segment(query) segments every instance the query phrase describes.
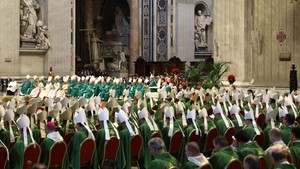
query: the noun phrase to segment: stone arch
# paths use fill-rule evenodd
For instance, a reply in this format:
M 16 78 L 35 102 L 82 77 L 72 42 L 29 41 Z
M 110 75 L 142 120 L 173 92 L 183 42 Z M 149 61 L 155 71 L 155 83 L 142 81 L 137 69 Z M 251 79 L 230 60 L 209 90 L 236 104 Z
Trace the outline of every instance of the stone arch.
M 210 15 L 210 11 L 207 4 L 205 2 L 201 1 L 200 1 L 196 3 L 195 6 L 194 10 L 194 14 L 196 14 L 198 10 L 201 10 L 204 14 L 205 15 Z

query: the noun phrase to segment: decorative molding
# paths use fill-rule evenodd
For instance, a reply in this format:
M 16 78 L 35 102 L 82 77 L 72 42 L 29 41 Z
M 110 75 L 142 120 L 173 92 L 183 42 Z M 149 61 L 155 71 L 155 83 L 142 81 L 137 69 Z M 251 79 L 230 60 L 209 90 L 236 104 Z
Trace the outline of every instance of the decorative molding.
M 285 41 L 286 39 L 287 41 L 287 35 L 281 28 L 276 35 L 276 39 L 281 46 L 282 46 Z
M 151 18 L 149 17 L 153 16 L 151 14 L 151 5 L 149 2 L 149 0 L 144 0 L 142 4 L 142 42 L 143 40 L 142 47 L 142 56 L 145 60 L 149 61 L 150 60 L 151 52 L 151 46 L 150 48 L 151 42 L 150 44 L 151 38 L 151 29 L 152 25 Z
M 165 37 L 167 37 L 169 32 L 168 27 L 168 16 L 169 18 L 168 11 L 168 1 L 166 0 L 158 0 L 156 6 L 157 4 L 157 10 L 156 12 L 158 16 L 156 28 L 157 31 L 156 36 L 157 37 L 156 40 L 157 51 L 156 60 L 159 61 L 166 61 L 168 58 L 168 51 L 167 53 L 168 45 L 168 38 Z
M 31 55 L 29 54 L 38 54 L 40 56 L 45 56 L 45 54 L 46 54 L 48 50 L 44 49 L 38 49 L 26 48 L 28 49 L 24 48 L 20 48 L 19 52 L 21 57 L 23 54 Z

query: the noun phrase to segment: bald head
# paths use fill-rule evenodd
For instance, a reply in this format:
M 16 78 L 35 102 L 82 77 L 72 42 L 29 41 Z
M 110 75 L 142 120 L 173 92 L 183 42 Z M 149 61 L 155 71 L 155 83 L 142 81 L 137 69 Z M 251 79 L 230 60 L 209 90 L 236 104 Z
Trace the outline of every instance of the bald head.
M 186 154 L 188 157 L 190 156 L 194 157 L 192 156 L 198 156 L 200 155 L 200 151 L 198 143 L 194 142 L 188 142 L 185 147 L 185 150 Z
M 270 137 L 270 141 L 273 141 L 271 142 L 282 140 L 282 138 L 281 129 L 277 128 L 272 128 L 269 133 Z

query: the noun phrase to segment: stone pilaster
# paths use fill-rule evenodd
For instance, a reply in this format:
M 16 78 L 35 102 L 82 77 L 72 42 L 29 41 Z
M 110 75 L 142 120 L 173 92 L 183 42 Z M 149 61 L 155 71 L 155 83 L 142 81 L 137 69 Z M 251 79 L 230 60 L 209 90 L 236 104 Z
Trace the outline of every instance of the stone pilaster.
M 137 59 L 139 56 L 139 15 L 139 0 L 131 0 L 130 3 L 130 74 L 136 73 L 135 72 L 135 67 L 134 63 Z

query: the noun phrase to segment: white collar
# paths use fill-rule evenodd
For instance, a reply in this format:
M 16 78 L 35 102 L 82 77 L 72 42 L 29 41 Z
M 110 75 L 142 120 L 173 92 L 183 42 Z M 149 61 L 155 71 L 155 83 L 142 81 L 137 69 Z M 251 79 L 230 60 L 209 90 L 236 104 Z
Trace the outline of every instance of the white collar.
M 290 164 L 286 159 L 285 161 L 283 161 L 279 164 Z
M 198 155 L 200 156 L 190 157 L 186 157 L 189 159 L 187 160 L 195 164 L 200 167 L 201 166 L 207 163 L 208 163 L 208 161 L 204 155 L 203 157 L 203 154 Z
M 61 141 L 63 141 L 63 139 L 61 135 L 60 136 L 59 132 L 53 132 L 48 134 L 47 133 L 47 138 L 48 138 L 56 142 Z
M 292 142 L 290 143 L 300 143 L 300 140 L 296 140 Z
M 273 142 L 273 145 L 280 144 L 287 145 L 281 140 Z
M 243 145 L 245 145 L 249 144 L 253 141 L 250 140 Z

